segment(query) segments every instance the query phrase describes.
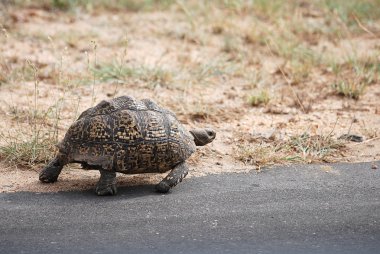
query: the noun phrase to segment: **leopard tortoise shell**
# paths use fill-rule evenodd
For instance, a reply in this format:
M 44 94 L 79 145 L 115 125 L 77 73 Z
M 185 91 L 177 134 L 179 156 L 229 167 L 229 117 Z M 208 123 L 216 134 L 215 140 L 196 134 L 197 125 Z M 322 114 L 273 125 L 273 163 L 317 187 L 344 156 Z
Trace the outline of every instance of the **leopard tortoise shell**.
M 80 163 L 84 169 L 95 169 L 100 171 L 100 178 L 95 190 L 98 195 L 115 195 L 117 191 L 116 184 L 116 172 L 128 174 L 155 173 L 162 173 L 171 170 L 169 174 L 155 187 L 158 192 L 166 193 L 187 175 L 188 169 L 186 161 L 195 150 L 195 146 L 203 146 L 214 140 L 215 132 L 211 129 L 196 129 L 189 131 L 178 121 L 174 113 L 161 107 L 149 99 L 138 100 L 128 96 L 123 96 L 107 101 L 102 101 L 97 105 L 84 111 L 68 130 L 64 138 L 58 145 L 59 150 L 56 156 L 42 171 L 39 176 L 40 182 L 51 183 L 56 181 L 64 165 L 71 163 Z

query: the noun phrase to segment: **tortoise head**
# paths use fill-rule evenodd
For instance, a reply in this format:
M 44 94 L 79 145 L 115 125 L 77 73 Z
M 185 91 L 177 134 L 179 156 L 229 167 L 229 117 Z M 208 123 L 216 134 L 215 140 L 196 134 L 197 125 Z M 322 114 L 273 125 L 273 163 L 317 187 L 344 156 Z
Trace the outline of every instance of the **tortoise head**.
M 203 129 L 194 129 L 190 131 L 190 132 L 194 138 L 194 142 L 196 146 L 203 146 L 211 142 L 215 139 L 216 135 L 215 131 L 209 128 L 205 128 Z

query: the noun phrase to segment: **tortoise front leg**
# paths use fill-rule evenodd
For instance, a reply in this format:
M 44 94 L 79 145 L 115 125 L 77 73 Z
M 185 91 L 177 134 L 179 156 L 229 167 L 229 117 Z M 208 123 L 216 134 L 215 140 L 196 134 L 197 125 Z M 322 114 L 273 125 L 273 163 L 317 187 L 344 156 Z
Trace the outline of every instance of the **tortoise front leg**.
M 160 183 L 156 185 L 156 190 L 159 192 L 163 193 L 167 193 L 170 189 L 171 188 L 175 186 L 180 182 L 182 181 L 184 177 L 188 174 L 188 167 L 185 162 L 179 164 L 173 169 L 171 171 Z
M 99 170 L 101 175 L 101 176 L 96 186 L 95 193 L 100 196 L 109 195 L 116 195 L 117 193 L 116 180 L 116 172 L 112 171 L 104 170 Z
M 56 182 L 58 177 L 61 172 L 62 169 L 65 164 L 64 159 L 63 161 L 62 156 L 57 156 L 40 172 L 39 176 L 39 180 L 45 183 L 51 183 Z

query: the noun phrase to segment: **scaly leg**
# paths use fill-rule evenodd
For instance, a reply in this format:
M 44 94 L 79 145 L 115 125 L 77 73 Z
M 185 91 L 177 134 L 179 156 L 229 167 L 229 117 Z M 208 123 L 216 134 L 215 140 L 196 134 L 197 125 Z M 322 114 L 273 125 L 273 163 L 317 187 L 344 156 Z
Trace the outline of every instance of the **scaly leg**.
M 116 195 L 117 193 L 116 180 L 116 172 L 112 171 L 104 170 L 99 170 L 101 175 L 101 176 L 96 186 L 95 193 L 100 196 L 109 195 Z
M 56 182 L 58 177 L 61 172 L 62 169 L 65 164 L 62 158 L 62 156 L 56 156 L 41 172 L 39 175 L 39 180 L 45 183 L 51 183 Z
M 173 169 L 171 171 L 160 183 L 156 185 L 156 190 L 159 192 L 163 193 L 167 193 L 170 189 L 171 188 L 175 186 L 180 182 L 181 182 L 184 177 L 188 174 L 188 168 L 185 162 L 179 164 Z

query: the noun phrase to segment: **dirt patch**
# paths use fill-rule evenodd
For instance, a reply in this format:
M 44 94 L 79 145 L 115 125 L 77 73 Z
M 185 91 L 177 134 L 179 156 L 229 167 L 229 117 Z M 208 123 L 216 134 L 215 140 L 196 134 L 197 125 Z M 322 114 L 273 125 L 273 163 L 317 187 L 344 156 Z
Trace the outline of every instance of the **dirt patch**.
M 306 134 L 312 137 L 322 136 L 336 139 L 346 133 L 361 135 L 365 141 L 360 143 L 344 142 L 345 148 L 332 153 L 328 161 L 371 161 L 380 159 L 380 85 L 379 81 L 380 65 L 380 24 L 378 19 L 363 19 L 356 9 L 343 10 L 354 13 L 345 20 L 339 13 L 318 4 L 282 4 L 279 8 L 290 9 L 295 15 L 287 15 L 270 5 L 262 6 L 214 4 L 203 5 L 191 0 L 188 4 L 173 4 L 159 10 L 133 12 L 122 9 L 96 9 L 91 11 L 78 7 L 70 11 L 49 11 L 45 7 L 9 6 L 5 15 L 10 18 L 3 25 L 0 47 L 0 116 L 1 146 L 9 148 L 11 140 L 24 144 L 34 136 L 37 128 L 43 135 L 59 140 L 70 125 L 82 111 L 100 101 L 123 95 L 152 99 L 176 113 L 180 121 L 188 127 L 213 127 L 217 132 L 217 139 L 206 147 L 199 148 L 190 161 L 191 168 L 190 177 L 225 172 L 242 172 L 277 163 L 293 163 L 289 160 L 274 160 L 263 163 L 242 159 L 236 153 L 238 147 L 272 147 L 270 153 L 276 152 L 273 142 L 285 141 Z M 92 188 L 98 177 L 99 172 L 80 170 L 74 165 L 65 168 L 57 184 L 47 185 L 38 182 L 38 172 L 47 158 L 43 156 L 25 160 L 26 169 L 8 162 L 9 151 L 2 155 L 3 163 L 0 169 L 0 192 L 23 191 L 54 191 Z M 118 181 L 123 185 L 157 183 L 164 175 L 141 176 L 119 176 Z M 311 162 L 305 155 L 299 154 L 303 163 Z M 325 161 L 325 156 L 318 161 Z

